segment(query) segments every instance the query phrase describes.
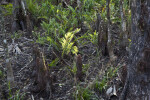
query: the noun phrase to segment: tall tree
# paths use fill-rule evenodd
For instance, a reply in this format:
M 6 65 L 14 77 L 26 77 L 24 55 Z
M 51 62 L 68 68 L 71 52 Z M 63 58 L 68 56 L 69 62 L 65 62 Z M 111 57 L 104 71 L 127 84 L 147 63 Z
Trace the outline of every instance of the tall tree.
M 132 39 L 131 50 L 129 56 L 129 58 L 128 73 L 125 86 L 121 96 L 119 100 L 150 100 L 150 8 L 150 0 L 132 0 L 132 9 L 131 7 L 132 13 L 132 21 L 131 30 L 132 34 L 131 41 Z

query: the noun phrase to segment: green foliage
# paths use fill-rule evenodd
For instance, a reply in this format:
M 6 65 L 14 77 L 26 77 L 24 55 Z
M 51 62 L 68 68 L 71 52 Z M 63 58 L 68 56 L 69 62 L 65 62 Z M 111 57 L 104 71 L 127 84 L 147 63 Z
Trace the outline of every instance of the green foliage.
M 37 36 L 39 38 L 35 41 L 38 43 L 43 44 L 46 42 L 46 37 L 41 37 L 40 33 L 38 34 L 37 32 Z
M 74 30 L 76 31 L 69 32 L 65 34 L 65 38 L 64 36 L 60 41 L 62 46 L 63 51 L 62 54 L 62 58 L 65 53 L 67 55 L 71 52 L 76 55 L 77 55 L 78 51 L 78 50 L 77 46 L 73 46 L 74 43 L 72 41 L 73 38 L 75 33 L 79 32 L 81 30 L 79 29 Z
M 130 5 L 131 1 L 129 0 L 124 0 L 124 5 L 123 3 L 124 8 L 123 6 L 124 10 L 123 8 L 125 15 L 125 16 L 129 24 L 131 23 L 131 12 Z
M 89 64 L 83 64 L 82 69 L 83 67 L 83 73 L 86 73 L 88 69 L 90 66 Z
M 27 4 L 29 12 L 32 13 L 33 18 L 37 20 L 40 19 L 50 20 L 49 19 L 49 17 L 55 15 L 57 9 L 55 5 L 52 5 L 50 1 L 48 0 L 42 0 L 38 2 L 36 1 L 38 0 L 27 0 Z
M 99 44 L 98 43 L 98 33 L 96 31 L 92 34 L 89 33 L 88 36 L 89 34 L 89 40 L 95 45 Z
M 98 100 L 98 98 L 96 98 L 94 94 L 91 90 L 87 88 L 83 88 L 79 86 L 77 86 L 77 89 L 74 95 L 75 99 L 76 100 Z
M 18 33 L 18 32 L 16 32 L 12 35 L 11 36 L 12 39 L 17 39 L 21 37 L 23 35 Z
M 10 15 L 12 15 L 13 9 L 13 5 L 10 3 L 6 5 L 2 5 L 2 8 L 3 6 L 4 10 L 2 10 L 2 12 L 5 16 Z
M 56 66 L 58 64 L 59 60 L 59 58 L 57 58 L 53 60 L 49 65 L 51 67 Z
M 77 10 L 77 8 L 73 8 L 72 6 L 68 6 L 68 8 L 63 8 L 61 3 L 58 5 L 57 6 L 52 4 L 51 1 L 46 0 L 42 1 L 36 2 L 36 0 L 27 0 L 27 4 L 28 6 L 29 12 L 31 12 L 34 17 L 40 19 L 44 19 L 44 20 L 41 24 L 42 27 L 45 31 L 44 35 L 38 34 L 38 38 L 37 42 L 43 44 L 48 41 L 50 47 L 54 47 L 58 50 L 62 50 L 60 48 L 60 42 L 63 50 L 63 54 L 61 55 L 64 55 L 64 51 L 67 55 L 70 52 L 74 53 L 72 54 L 77 54 L 78 51 L 76 46 L 72 46 L 73 44 L 73 42 L 71 42 L 67 44 L 64 43 L 67 42 L 68 42 L 65 36 L 66 36 L 70 35 L 68 33 L 72 31 L 78 27 L 79 26 L 78 23 L 80 21 L 85 21 L 89 28 L 92 30 L 90 24 L 92 23 L 90 22 L 96 21 L 96 10 L 94 9 L 98 9 L 98 5 L 96 5 L 96 2 L 92 0 L 84 0 L 83 3 L 82 8 L 81 10 Z M 64 37 L 63 39 L 60 38 Z M 72 37 L 71 35 L 70 39 Z M 61 41 L 59 40 L 61 39 Z
M 10 85 L 10 81 L 8 84 L 9 96 L 10 99 L 12 96 L 12 94 L 10 93 L 12 93 Z
M 9 98 L 8 96 L 9 100 L 25 100 L 23 99 L 25 95 L 26 94 L 20 94 L 20 90 L 16 91 L 15 95 L 13 95 L 11 90 L 10 83 L 8 83 L 9 96 Z
M 117 1 L 111 0 L 110 5 L 110 16 L 112 23 L 121 22 L 120 13 L 118 13 L 120 10 L 119 6 L 115 5 L 119 3 L 119 2 L 120 1 L 116 0 Z
M 112 67 L 108 68 L 108 69 L 105 73 L 105 74 L 100 82 L 97 80 L 95 83 L 95 88 L 99 90 L 99 91 L 103 91 L 101 90 L 106 89 L 111 78 L 114 78 L 112 77 L 116 76 L 117 72 L 119 68 L 120 67 L 114 68 L 115 67 Z
M 97 13 L 100 13 L 101 17 L 104 22 L 104 24 L 107 20 L 106 4 L 106 0 L 81 0 L 81 8 L 75 7 L 71 5 L 68 4 L 67 7 L 63 7 L 61 2 L 60 4 L 55 5 L 57 1 L 58 0 L 26 0 L 27 4 L 28 11 L 31 13 L 32 18 L 38 22 L 40 19 L 40 23 L 42 30 L 42 32 L 34 32 L 34 36 L 36 37 L 36 42 L 42 44 L 48 44 L 50 48 L 51 48 L 60 52 L 63 60 L 65 54 L 66 55 L 72 56 L 77 55 L 78 51 L 79 52 L 78 48 L 75 44 L 76 41 L 79 45 L 84 45 L 90 42 L 96 46 L 97 46 L 98 42 L 98 35 L 97 31 L 93 32 L 93 27 L 97 20 Z M 102 78 L 103 79 L 97 80 L 94 84 L 95 88 L 101 91 L 104 89 L 106 89 L 110 81 L 116 74 L 118 70 L 118 66 L 117 68 L 111 67 L 109 67 L 104 74 Z M 77 86 L 74 96 L 76 100 L 89 100 L 93 99 L 98 100 L 95 96 L 91 89 L 90 89 L 86 87 L 84 88 L 80 86 Z M 110 16 L 112 24 L 113 25 L 114 23 L 121 22 L 119 10 L 120 10 L 119 6 L 119 0 L 111 0 L 110 5 Z M 125 1 L 123 5 L 123 10 L 126 16 L 125 16 L 128 21 L 131 22 L 131 12 L 129 2 L 129 0 L 123 0 Z M 22 100 L 23 95 L 21 95 L 20 90 L 16 92 L 15 96 L 12 95 L 12 92 L 10 87 L 10 83 L 8 84 L 9 92 L 9 99 L 12 100 Z M 12 15 L 13 9 L 13 8 L 12 4 L 9 4 L 2 7 L 6 10 L 2 10 L 3 15 Z M 71 60 L 72 62 L 67 65 L 70 70 L 75 74 L 77 70 L 76 63 Z M 60 61 L 59 57 L 54 59 L 50 59 L 52 60 L 49 65 L 50 67 L 57 66 Z M 89 67 L 89 64 L 83 64 L 82 68 L 84 73 L 86 73 Z M 16 32 L 12 38 L 18 38 L 21 36 L 17 34 Z M 80 30 L 81 26 L 83 29 L 81 33 L 77 34 Z M 1 70 L 0 69 L 0 78 L 3 74 Z M 97 49 L 97 54 L 99 57 L 99 53 Z M 88 29 L 84 30 L 84 26 Z M 60 87 L 63 84 L 59 84 Z M 71 0 L 72 3 L 73 0 Z M 131 45 L 130 43 L 129 46 Z
M 86 73 L 89 67 L 89 64 L 83 64 L 82 69 L 84 74 L 85 73 Z M 73 73 L 76 74 L 77 69 L 76 64 L 76 62 L 73 62 L 73 66 L 74 67 L 70 68 Z
M 26 0 L 28 9 L 34 16 L 36 19 L 39 15 L 39 13 L 40 7 L 36 1 L 37 0 Z
M 71 70 L 75 75 L 77 71 L 76 63 L 74 60 L 73 64 L 73 68 Z
M 12 99 L 8 99 L 11 100 L 24 100 L 24 95 L 26 94 L 21 95 L 20 92 L 21 91 L 17 91 L 15 95 Z
M 100 81 L 96 81 L 95 86 L 95 88 L 99 90 L 100 91 L 101 91 L 107 87 L 107 82 L 106 78 L 104 78 L 99 82 Z
M 49 47 L 55 48 L 57 50 L 62 53 L 61 54 L 62 58 L 66 55 L 74 54 L 75 56 L 79 52 L 77 46 L 73 46 L 76 41 L 79 45 L 83 45 L 89 43 L 89 41 L 95 45 L 96 47 L 98 43 L 98 35 L 97 31 L 93 32 L 93 28 L 92 25 L 96 23 L 97 17 L 97 13 L 100 13 L 103 20 L 105 22 L 107 21 L 106 2 L 106 0 L 81 0 L 81 8 L 76 7 L 72 7 L 72 6 L 68 4 L 66 8 L 63 7 L 61 3 L 57 5 L 53 5 L 56 4 L 55 0 L 38 0 L 38 2 L 35 0 L 27 0 L 27 2 L 28 8 L 34 18 L 43 20 L 42 21 L 41 26 L 44 31 L 43 33 L 37 33 L 37 38 L 36 42 L 40 43 L 41 44 L 45 44 L 45 43 L 49 45 Z M 94 87 L 101 91 L 106 88 L 111 78 L 115 76 L 118 69 L 116 68 L 110 67 L 106 72 L 99 83 L 98 79 Z M 121 22 L 120 15 L 119 0 L 115 0 L 117 1 L 111 0 L 110 5 L 110 16 L 112 24 L 119 22 Z M 80 89 L 78 88 L 76 92 L 76 99 L 80 100 L 84 100 L 83 99 L 87 100 L 91 97 L 92 93 L 87 88 L 85 89 Z M 129 8 L 128 0 L 124 3 L 124 10 L 128 21 L 131 18 L 131 14 Z M 88 28 L 86 32 L 84 31 L 86 33 L 81 33 L 81 35 L 76 36 L 76 33 L 79 32 L 79 28 L 83 25 L 80 23 L 83 23 L 86 28 Z M 50 67 L 55 66 L 58 64 L 59 60 L 60 59 L 56 58 L 49 64 Z M 77 63 L 73 62 L 73 67 L 67 67 L 74 73 L 76 73 L 76 64 Z M 87 65 L 83 65 L 83 71 L 86 72 L 89 67 L 88 63 Z

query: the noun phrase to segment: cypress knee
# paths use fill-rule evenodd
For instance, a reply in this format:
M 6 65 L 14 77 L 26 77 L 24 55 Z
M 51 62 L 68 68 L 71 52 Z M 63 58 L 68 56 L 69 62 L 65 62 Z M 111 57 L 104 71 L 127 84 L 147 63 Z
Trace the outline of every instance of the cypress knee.
M 82 59 L 80 53 L 78 56 L 77 54 L 76 61 L 76 65 L 77 69 L 76 76 L 77 80 L 82 81 L 83 81 L 83 77 L 82 68 L 83 63 L 82 65 Z

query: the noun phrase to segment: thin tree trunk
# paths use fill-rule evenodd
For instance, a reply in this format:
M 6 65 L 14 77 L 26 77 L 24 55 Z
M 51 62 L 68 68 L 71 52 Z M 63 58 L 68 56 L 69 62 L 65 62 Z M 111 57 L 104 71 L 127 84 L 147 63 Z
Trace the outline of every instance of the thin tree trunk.
M 127 40 L 126 26 L 125 16 L 123 10 L 123 6 L 124 0 L 120 0 L 120 8 L 121 22 L 121 26 L 122 30 L 121 35 L 121 40 L 123 40 L 121 44 L 121 48 L 122 46 L 125 50 L 126 45 L 127 47 L 127 42 L 128 38 Z
M 121 96 L 119 100 L 150 100 L 150 8 L 150 0 L 133 0 L 132 3 L 132 26 L 131 24 L 132 40 L 131 49 L 129 58 L 128 73 L 127 77 L 126 84 L 124 87 L 124 89 Z
M 111 30 L 111 26 L 110 13 L 110 7 L 109 9 L 110 0 L 107 0 L 106 2 L 107 16 L 107 20 L 108 34 L 108 42 L 107 40 L 108 52 L 110 57 L 110 61 L 113 61 L 117 58 L 114 56 L 113 47 L 112 35 Z

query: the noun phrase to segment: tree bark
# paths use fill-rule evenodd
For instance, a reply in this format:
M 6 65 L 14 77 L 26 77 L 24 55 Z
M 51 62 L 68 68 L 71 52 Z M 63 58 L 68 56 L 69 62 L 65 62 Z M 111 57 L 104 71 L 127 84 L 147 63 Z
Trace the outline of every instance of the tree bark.
M 150 8 L 150 1 L 148 0 L 132 0 L 132 9 L 131 7 L 132 13 L 132 26 L 131 24 L 132 39 L 131 50 L 129 54 L 129 61 L 128 70 L 127 68 L 128 73 L 125 86 L 121 96 L 119 100 L 150 100 Z
M 127 45 L 128 38 L 127 40 L 126 26 L 125 15 L 124 16 L 123 8 L 124 0 L 120 0 L 120 8 L 121 22 L 121 27 L 122 29 L 121 36 L 120 36 L 122 41 L 120 46 L 123 47 L 124 50 Z
M 107 16 L 107 22 L 108 34 L 108 38 L 107 43 L 108 51 L 110 59 L 110 61 L 113 61 L 117 58 L 114 56 L 113 47 L 112 35 L 111 30 L 111 26 L 110 13 L 110 7 L 109 9 L 110 0 L 107 0 L 106 2 Z

